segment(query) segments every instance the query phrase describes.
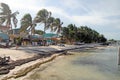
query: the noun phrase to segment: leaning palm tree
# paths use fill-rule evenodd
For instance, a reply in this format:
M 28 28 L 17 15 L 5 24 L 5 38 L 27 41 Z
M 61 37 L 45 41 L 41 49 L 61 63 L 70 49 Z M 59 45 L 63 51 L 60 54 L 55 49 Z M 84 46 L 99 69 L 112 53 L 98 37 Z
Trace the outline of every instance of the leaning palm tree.
M 46 30 L 49 29 L 50 25 L 49 27 L 49 20 L 51 17 L 51 12 L 49 12 L 45 9 L 43 9 L 38 12 L 36 17 L 35 18 L 35 22 L 38 23 L 44 23 L 44 34 Z
M 21 20 L 21 24 L 20 33 L 25 33 L 26 35 L 29 34 L 30 31 L 32 35 L 33 32 L 34 33 L 35 28 L 36 24 L 35 23 L 33 19 L 32 21 L 32 18 L 30 14 L 28 13 L 29 14 L 25 14 Z M 23 36 L 23 35 L 22 34 L 22 36 Z M 24 34 L 24 36 L 25 36 L 25 35 Z
M 21 25 L 20 32 L 26 32 L 26 31 L 28 27 L 32 27 L 32 18 L 30 14 L 25 14 L 21 20 Z
M 18 14 L 20 13 L 17 11 L 13 13 L 11 11 L 8 5 L 4 3 L 0 3 L 0 19 L 1 21 L 2 19 L 1 24 L 4 24 L 5 23 L 8 28 L 9 26 L 12 30 L 12 22 L 13 22 L 15 29 L 17 27 L 17 23 L 18 21 L 16 17 L 17 13 Z M 14 30 L 13 33 L 14 35 Z
M 0 25 L 1 25 L 5 22 L 5 18 L 1 17 L 0 18 Z
M 55 31 L 53 30 L 55 26 L 54 22 L 55 24 L 55 18 L 54 17 L 50 17 L 47 21 L 47 28 L 50 28 L 51 32 Z
M 54 20 L 52 24 L 51 30 L 52 32 L 56 32 L 57 34 L 58 37 L 60 33 L 61 35 L 62 26 L 63 22 L 60 22 L 62 21 L 58 18 L 54 19 Z
M 63 22 L 60 22 L 62 21 L 58 18 L 57 17 L 54 21 L 53 26 L 53 31 L 56 32 L 57 32 L 57 34 L 61 33 L 62 26 Z

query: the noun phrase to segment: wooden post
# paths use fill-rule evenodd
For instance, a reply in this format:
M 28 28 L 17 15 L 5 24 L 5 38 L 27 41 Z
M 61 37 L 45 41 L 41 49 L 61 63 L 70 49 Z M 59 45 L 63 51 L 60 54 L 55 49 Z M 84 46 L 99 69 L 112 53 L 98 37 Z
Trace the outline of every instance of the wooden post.
M 119 50 L 118 59 L 118 65 L 120 65 L 120 48 L 119 46 Z

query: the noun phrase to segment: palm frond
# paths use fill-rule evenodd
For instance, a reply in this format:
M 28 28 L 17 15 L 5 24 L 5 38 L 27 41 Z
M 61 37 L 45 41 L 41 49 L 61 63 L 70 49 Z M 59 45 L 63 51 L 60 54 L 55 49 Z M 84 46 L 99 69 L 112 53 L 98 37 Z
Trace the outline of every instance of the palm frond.
M 5 18 L 1 17 L 0 18 L 0 24 L 3 24 L 5 22 Z
M 1 11 L 5 14 L 11 14 L 11 11 L 8 5 L 4 3 L 0 3 L 1 9 Z

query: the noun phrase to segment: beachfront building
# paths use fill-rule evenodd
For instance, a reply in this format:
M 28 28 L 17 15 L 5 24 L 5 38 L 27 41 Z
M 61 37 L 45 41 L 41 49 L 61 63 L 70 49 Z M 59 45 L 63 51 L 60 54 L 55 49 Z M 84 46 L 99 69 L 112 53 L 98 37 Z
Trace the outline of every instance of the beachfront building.
M 20 37 L 20 35 L 19 30 L 21 29 L 11 29 L 13 30 L 9 30 L 8 33 L 10 37 L 10 39 L 13 43 L 15 39 L 19 37 Z
M 43 33 L 43 37 L 46 41 L 46 44 L 49 45 L 56 45 L 58 43 L 59 39 L 59 38 L 58 34 L 48 33 L 44 34 Z
M 0 47 L 4 47 L 8 46 L 9 42 L 9 36 L 6 34 L 0 31 Z
M 9 37 L 8 32 L 10 28 L 10 27 L 5 26 L 1 25 L 0 26 L 0 47 L 3 46 L 7 46 L 7 44 L 9 41 Z
M 9 36 L 6 34 L 0 31 L 0 42 L 4 42 L 8 40 L 9 40 Z
M 40 41 L 41 42 L 43 38 L 42 35 L 36 34 L 32 34 L 32 36 L 29 32 L 29 31 L 24 32 L 20 32 L 20 29 L 13 29 L 9 31 L 9 34 L 11 34 L 10 37 L 13 41 L 14 39 L 14 43 L 16 43 L 16 40 L 20 40 L 18 41 L 19 43 L 19 45 L 26 46 L 31 46 L 31 45 L 35 46 L 40 45 Z M 14 33 L 14 34 L 13 35 L 13 33 Z
M 16 40 L 19 40 L 19 44 L 24 46 L 31 45 L 35 46 L 38 45 L 40 46 L 45 45 L 53 45 L 57 44 L 59 40 L 59 36 L 56 34 L 51 33 L 47 33 L 42 35 L 36 34 L 31 35 L 26 33 L 20 33 L 20 29 L 16 29 L 8 30 L 10 29 L 4 26 L 2 27 L 0 27 L 0 29 L 2 33 L 1 32 L 2 37 L 0 37 L 1 42 L 2 41 L 4 37 L 5 40 L 9 40 L 8 39 L 12 42 L 10 43 L 15 43 L 16 45 Z M 7 38 L 6 36 L 7 34 Z
M 43 36 L 38 34 L 32 34 L 34 35 L 30 35 L 31 40 L 31 44 L 34 46 L 40 46 L 44 44 L 42 44 L 43 38 Z

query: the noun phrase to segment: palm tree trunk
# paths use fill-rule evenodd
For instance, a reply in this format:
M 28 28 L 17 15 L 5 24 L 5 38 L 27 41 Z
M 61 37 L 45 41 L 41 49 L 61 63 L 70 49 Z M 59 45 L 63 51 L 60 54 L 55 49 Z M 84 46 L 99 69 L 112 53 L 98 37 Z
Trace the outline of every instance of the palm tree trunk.
M 11 34 L 15 35 L 15 29 L 17 28 L 13 29 L 13 33 Z
M 45 40 L 45 34 L 46 22 L 44 22 L 44 32 L 43 36 L 44 34 L 43 39 L 43 46 L 45 46 L 46 45 Z

